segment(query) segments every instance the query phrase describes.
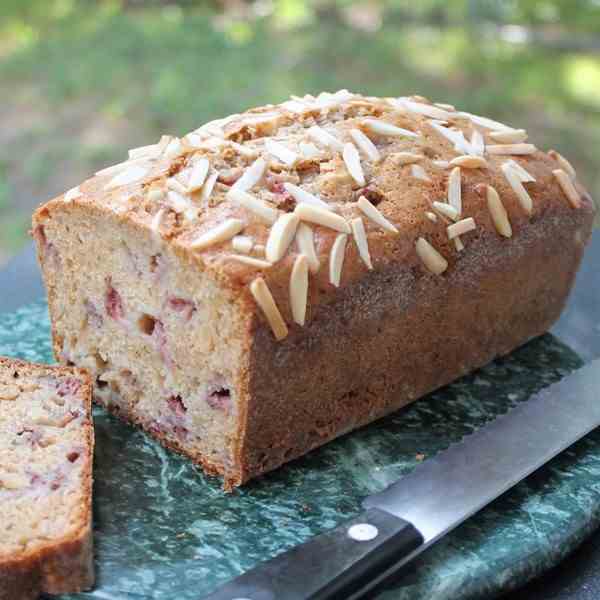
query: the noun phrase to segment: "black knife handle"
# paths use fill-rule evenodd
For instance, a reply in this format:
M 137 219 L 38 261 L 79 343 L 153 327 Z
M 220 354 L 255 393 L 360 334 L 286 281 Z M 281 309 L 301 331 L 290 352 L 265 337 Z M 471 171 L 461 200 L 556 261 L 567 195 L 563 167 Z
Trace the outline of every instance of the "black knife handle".
M 343 600 L 358 592 L 369 582 L 409 555 L 423 543 L 422 534 L 410 523 L 374 507 L 355 518 L 261 564 L 226 584 L 204 599 L 211 600 Z

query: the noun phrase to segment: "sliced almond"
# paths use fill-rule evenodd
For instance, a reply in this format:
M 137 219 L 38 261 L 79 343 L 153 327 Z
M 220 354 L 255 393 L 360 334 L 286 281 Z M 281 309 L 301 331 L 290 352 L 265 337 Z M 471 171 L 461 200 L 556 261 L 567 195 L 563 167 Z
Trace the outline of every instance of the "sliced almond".
M 504 237 L 509 238 L 512 236 L 512 229 L 507 212 L 496 190 L 492 186 L 488 185 L 486 186 L 487 196 L 487 201 L 488 209 L 497 232 Z
M 415 138 L 420 136 L 418 134 L 412 131 L 401 128 L 382 120 L 366 118 L 362 120 L 361 125 L 367 130 L 377 135 L 393 137 L 411 137 Z
M 182 196 L 187 196 L 190 190 L 185 186 L 175 177 L 171 177 L 167 179 L 167 188 L 174 191 Z
M 378 150 L 371 140 L 359 129 L 351 129 L 350 134 L 353 140 L 359 149 L 367 158 L 369 160 L 373 162 L 377 162 L 382 158 Z
M 309 159 L 316 158 L 320 156 L 321 152 L 314 144 L 301 142 L 299 146 L 300 151 L 303 157 Z
M 389 155 L 388 159 L 401 166 L 415 163 L 425 158 L 423 155 L 408 152 L 398 152 Z
M 458 112 L 457 115 L 462 116 L 469 118 L 472 122 L 485 128 L 490 129 L 496 131 L 504 131 L 508 130 L 512 131 L 513 128 L 499 122 L 486 117 L 485 117 L 462 111 L 464 112 Z
M 503 163 L 501 168 L 509 184 L 515 193 L 521 205 L 527 214 L 531 214 L 533 209 L 533 203 L 531 197 L 523 185 L 519 175 L 515 169 L 508 163 Z
M 364 196 L 360 196 L 357 202 L 357 207 L 372 221 L 378 225 L 383 229 L 391 233 L 398 234 L 398 229 Z
M 192 207 L 189 197 L 184 196 L 173 190 L 169 190 L 167 194 L 168 203 L 175 212 L 179 213 L 183 213 Z
M 410 112 L 426 116 L 435 119 L 441 119 L 443 120 L 452 118 L 453 116 L 450 112 L 436 106 L 413 101 L 408 98 L 399 98 L 397 101 L 399 106 L 403 107 Z
M 368 242 L 363 221 L 360 217 L 358 217 L 351 220 L 351 226 L 354 238 L 356 244 L 361 258 L 369 270 L 373 270 L 368 244 Z
M 527 155 L 535 153 L 537 149 L 534 144 L 524 143 L 517 143 L 515 144 L 509 144 L 487 145 L 486 150 L 487 153 L 493 155 Z
M 189 177 L 187 186 L 189 191 L 192 192 L 196 191 L 202 188 L 205 182 L 209 169 L 209 160 L 202 158 L 194 163 Z
M 316 206 L 329 210 L 333 210 L 333 207 L 316 196 L 305 190 L 289 182 L 284 182 L 284 188 L 294 199 L 298 203 L 304 203 Z
M 576 172 L 574 168 L 570 162 L 563 156 L 555 150 L 548 151 L 548 155 L 558 162 L 559 166 L 573 179 L 576 179 Z
M 327 227 L 343 233 L 350 233 L 350 226 L 344 218 L 330 211 L 317 206 L 311 205 L 303 202 L 296 205 L 294 212 L 302 221 L 313 223 Z
M 221 243 L 231 239 L 244 228 L 244 224 L 242 220 L 230 218 L 201 234 L 190 243 L 189 247 L 193 249 L 200 250 L 204 249 L 213 245 Z
M 308 289 L 309 279 L 308 275 L 309 269 L 309 263 L 306 255 L 300 254 L 295 261 L 291 272 L 289 289 L 291 310 L 294 321 L 303 327 L 305 323 L 308 295 Z
M 470 143 L 471 149 L 471 154 L 477 156 L 483 156 L 485 152 L 485 143 L 484 139 L 482 135 L 478 130 L 474 129 L 472 134 Z
M 307 135 L 316 143 L 336 151 L 343 152 L 343 146 L 342 142 L 319 126 L 316 125 L 311 127 L 307 131 Z
M 310 271 L 313 273 L 317 273 L 320 267 L 320 262 L 316 252 L 314 241 L 314 233 L 312 228 L 308 225 L 304 223 L 299 223 L 296 233 L 296 242 L 300 253 L 306 256 Z
M 448 268 L 448 262 L 428 241 L 421 237 L 416 241 L 416 250 L 417 254 L 428 270 L 437 275 L 442 273 Z
M 495 131 L 489 133 L 489 137 L 496 142 L 503 144 L 511 144 L 520 143 L 526 141 L 528 136 L 526 130 L 522 129 L 512 129 L 514 130 L 507 129 L 509 130 Z
M 243 174 L 233 185 L 230 191 L 235 189 L 246 192 L 252 189 L 262 178 L 267 167 L 267 163 L 263 158 L 259 157 L 249 166 Z
M 433 212 L 429 211 L 426 211 L 425 214 L 426 216 L 431 222 L 436 223 L 437 223 L 438 219 L 437 215 Z
M 128 153 L 130 159 L 138 159 L 142 158 L 155 159 L 159 157 L 162 153 L 163 149 L 159 144 L 153 144 L 134 148 L 129 150 Z
M 425 170 L 421 165 L 417 164 L 411 164 L 411 175 L 416 178 L 427 182 L 431 182 L 431 179 Z
M 527 171 L 517 162 L 513 159 L 509 159 L 505 164 L 509 164 L 519 178 L 521 182 L 525 183 L 528 182 L 536 182 L 536 178 Z
M 228 254 L 223 257 L 226 260 L 231 260 L 259 269 L 267 269 L 272 267 L 272 263 L 268 262 L 268 261 L 244 255 Z
M 291 167 L 297 162 L 299 157 L 297 153 L 291 150 L 280 142 L 267 138 L 265 141 L 265 149 L 272 155 L 286 165 Z
M 581 198 L 572 181 L 567 172 L 561 169 L 557 169 L 552 171 L 555 177 L 573 208 L 580 208 L 581 204 Z
M 343 150 L 343 160 L 350 175 L 359 186 L 365 186 L 366 183 L 357 148 L 351 143 L 345 143 Z
M 457 252 L 461 252 L 463 251 L 465 247 L 460 237 L 456 236 L 453 240 Z
M 460 215 L 457 209 L 449 204 L 437 201 L 432 202 L 433 207 L 437 212 L 453 221 L 457 221 L 459 219 Z
M 205 181 L 200 194 L 200 202 L 205 205 L 209 200 L 215 185 L 220 174 L 216 171 L 209 175 Z
M 65 192 L 63 199 L 65 202 L 69 202 L 82 196 L 84 196 L 83 195 L 78 186 L 77 186 Z
M 153 217 L 150 226 L 151 231 L 158 235 L 160 238 L 160 226 L 166 209 L 160 208 Z
M 329 275 L 330 283 L 336 287 L 339 287 L 341 278 L 345 254 L 345 250 L 348 236 L 345 234 L 338 234 L 333 244 L 330 252 L 329 269 Z
M 248 236 L 237 235 L 232 238 L 232 248 L 237 252 L 245 254 L 250 254 L 254 245 L 252 238 Z
M 461 181 L 461 171 L 460 167 L 454 167 L 451 172 L 448 179 L 448 190 L 447 195 L 448 203 L 455 208 L 459 215 L 462 213 Z
M 279 310 L 267 285 L 263 278 L 257 277 L 250 285 L 250 290 L 255 300 L 265 316 L 272 330 L 275 337 L 278 341 L 284 339 L 288 334 L 288 327 L 283 319 Z
M 150 170 L 149 166 L 134 165 L 119 173 L 104 186 L 104 190 L 110 190 L 118 187 L 132 184 L 138 182 L 148 175 Z
M 458 236 L 466 233 L 476 229 L 476 223 L 472 217 L 469 217 L 456 222 L 446 227 L 449 239 L 453 239 Z
M 450 161 L 449 165 L 452 166 L 459 166 L 459 167 L 475 169 L 482 168 L 488 168 L 488 164 L 486 160 L 480 156 L 468 155 L 464 155 L 455 158 Z
M 298 216 L 293 213 L 285 213 L 278 218 L 271 228 L 268 240 L 265 249 L 265 256 L 268 261 L 274 263 L 280 260 L 284 255 L 294 238 L 297 227 L 300 221 Z
M 244 191 L 232 187 L 227 194 L 228 199 L 250 211 L 263 220 L 269 223 L 275 223 L 279 215 L 279 211 L 262 200 Z

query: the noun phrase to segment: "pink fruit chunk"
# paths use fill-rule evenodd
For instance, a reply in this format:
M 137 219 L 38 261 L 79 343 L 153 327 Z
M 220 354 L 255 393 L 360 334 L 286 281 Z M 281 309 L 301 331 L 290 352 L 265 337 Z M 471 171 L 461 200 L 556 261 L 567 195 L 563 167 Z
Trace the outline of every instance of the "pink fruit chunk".
M 165 365 L 171 370 L 172 370 L 175 364 L 168 348 L 168 342 L 164 325 L 161 320 L 156 320 L 152 334 L 152 337 Z
M 181 417 L 185 416 L 187 409 L 182 401 L 181 396 L 177 395 L 172 395 L 167 399 L 167 403 L 169 407 L 177 416 Z
M 208 392 L 206 400 L 207 404 L 213 409 L 223 411 L 228 414 L 231 408 L 231 395 L 230 390 L 224 387 L 217 387 Z
M 84 302 L 84 306 L 86 313 L 88 322 L 95 328 L 100 328 L 103 323 L 103 318 L 95 305 L 87 298 Z
M 170 297 L 167 301 L 167 306 L 175 312 L 180 313 L 186 321 L 189 321 L 196 309 L 195 304 L 193 301 L 182 298 L 176 297 Z
M 116 321 L 123 319 L 125 314 L 123 303 L 121 296 L 112 286 L 109 279 L 107 280 L 108 288 L 105 295 L 105 309 L 107 314 Z
M 59 382 L 56 389 L 58 396 L 62 397 L 75 395 L 79 390 L 81 386 L 81 382 L 73 377 L 67 377 Z

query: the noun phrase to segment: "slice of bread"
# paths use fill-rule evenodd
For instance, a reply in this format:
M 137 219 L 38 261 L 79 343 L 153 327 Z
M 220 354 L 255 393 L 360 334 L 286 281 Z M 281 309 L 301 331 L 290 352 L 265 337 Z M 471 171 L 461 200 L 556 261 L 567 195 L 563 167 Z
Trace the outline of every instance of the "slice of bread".
M 89 375 L 81 369 L 41 365 L 0 357 L 0 600 L 20 600 L 37 598 L 41 592 L 55 594 L 79 591 L 90 588 L 94 582 L 92 543 L 92 503 L 93 427 L 91 413 L 92 384 Z

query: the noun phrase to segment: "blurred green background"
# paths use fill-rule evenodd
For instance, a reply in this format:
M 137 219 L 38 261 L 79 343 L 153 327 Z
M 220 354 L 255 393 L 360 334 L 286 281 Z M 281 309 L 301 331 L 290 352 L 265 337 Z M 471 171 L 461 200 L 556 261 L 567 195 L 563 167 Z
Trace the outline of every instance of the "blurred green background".
M 125 159 L 127 148 L 154 142 L 162 132 L 182 135 L 207 120 L 256 105 L 284 100 L 290 93 L 301 94 L 343 88 L 375 95 L 402 95 L 416 93 L 528 129 L 533 140 L 543 149 L 554 147 L 571 159 L 592 195 L 600 199 L 600 0 L 456 0 L 300 0 L 146 1 L 124 0 L 0 0 L 0 265 L 26 243 L 30 211 L 41 202 L 80 182 L 98 168 Z

